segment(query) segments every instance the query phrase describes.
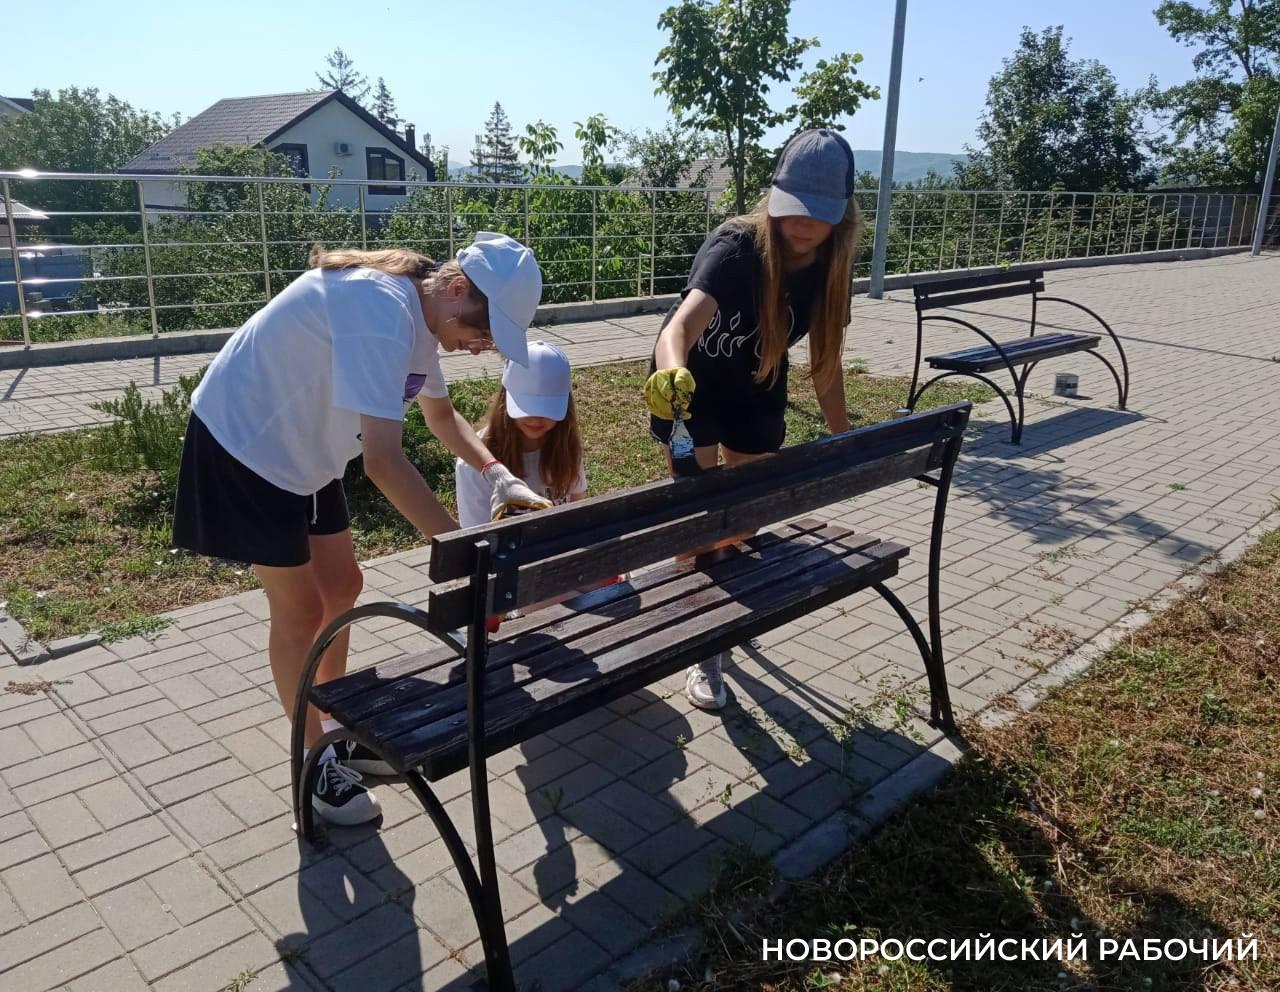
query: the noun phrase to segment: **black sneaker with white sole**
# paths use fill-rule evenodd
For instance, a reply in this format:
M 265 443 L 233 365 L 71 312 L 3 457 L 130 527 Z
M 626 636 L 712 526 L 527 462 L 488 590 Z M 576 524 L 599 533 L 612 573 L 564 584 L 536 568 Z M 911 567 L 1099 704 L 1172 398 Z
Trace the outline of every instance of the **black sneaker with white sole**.
M 333 746 L 339 761 L 362 775 L 377 777 L 387 777 L 396 775 L 396 771 L 373 750 L 351 739 L 336 741 Z
M 352 826 L 375 820 L 382 812 L 375 795 L 361 784 L 363 775 L 334 758 L 327 758 L 321 763 L 312 794 L 313 809 L 325 820 L 336 825 Z

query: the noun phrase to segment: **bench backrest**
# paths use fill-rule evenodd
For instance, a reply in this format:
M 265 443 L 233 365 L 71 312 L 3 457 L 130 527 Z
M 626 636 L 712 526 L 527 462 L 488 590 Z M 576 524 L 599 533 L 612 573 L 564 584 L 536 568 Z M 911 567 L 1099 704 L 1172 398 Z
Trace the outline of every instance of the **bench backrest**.
M 1009 273 L 1005 272 L 921 282 L 913 286 L 917 311 L 960 306 L 983 301 L 1044 292 L 1043 270 L 1036 269 Z
M 481 607 L 487 616 L 528 605 L 711 543 L 745 533 L 883 487 L 953 465 L 972 404 L 962 403 L 897 419 L 783 450 L 776 456 L 730 470 L 715 469 L 693 479 L 668 479 L 629 490 L 436 537 L 432 542 L 429 575 L 438 585 L 428 594 L 431 628 L 443 632 L 469 624 Z M 488 590 L 483 597 L 469 584 L 483 555 L 488 556 Z

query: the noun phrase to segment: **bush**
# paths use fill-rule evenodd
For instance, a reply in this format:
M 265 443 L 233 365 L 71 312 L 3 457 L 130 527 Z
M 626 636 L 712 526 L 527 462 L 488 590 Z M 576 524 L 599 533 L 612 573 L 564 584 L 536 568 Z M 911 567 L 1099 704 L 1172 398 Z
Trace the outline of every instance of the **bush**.
M 177 387 L 162 391 L 158 400 L 145 399 L 135 384 L 130 383 L 122 397 L 93 404 L 93 408 L 114 418 L 113 422 L 102 429 L 91 458 L 95 467 L 118 473 L 144 469 L 154 473 L 154 483 L 150 491 L 156 502 L 171 505 L 176 492 L 177 477 L 192 395 L 204 375 L 203 370 L 197 374 L 180 377 Z

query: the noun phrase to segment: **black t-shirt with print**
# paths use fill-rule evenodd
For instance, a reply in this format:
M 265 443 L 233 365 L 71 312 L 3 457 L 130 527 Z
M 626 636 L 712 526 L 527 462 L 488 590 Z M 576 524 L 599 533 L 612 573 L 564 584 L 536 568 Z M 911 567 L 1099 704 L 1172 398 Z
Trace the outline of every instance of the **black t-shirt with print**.
M 690 352 L 687 365 L 695 379 L 699 398 L 723 394 L 725 400 L 735 404 L 746 400 L 764 410 L 785 408 L 788 364 L 785 353 L 779 377 L 774 385 L 755 383 L 754 377 L 760 365 L 759 296 L 762 279 L 762 259 L 751 232 L 724 224 L 709 236 L 696 254 L 682 298 L 692 289 L 700 289 L 716 300 L 719 309 Z M 791 330 L 788 343 L 792 346 L 808 333 L 811 310 L 823 287 L 821 265 L 816 263 L 786 275 Z M 676 312 L 674 306 L 666 321 Z

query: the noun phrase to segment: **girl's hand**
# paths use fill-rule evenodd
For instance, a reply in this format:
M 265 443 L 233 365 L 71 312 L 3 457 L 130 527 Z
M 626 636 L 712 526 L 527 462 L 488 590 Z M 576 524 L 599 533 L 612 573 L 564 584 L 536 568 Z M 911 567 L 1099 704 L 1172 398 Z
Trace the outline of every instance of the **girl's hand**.
M 644 394 L 646 404 L 651 413 L 662 419 L 671 420 L 675 418 L 673 402 L 681 407 L 681 420 L 690 418 L 689 408 L 696 385 L 692 375 L 687 368 L 661 369 L 653 373 L 645 383 Z
M 482 475 L 492 488 L 491 507 L 492 519 L 501 519 L 512 509 L 540 510 L 549 508 L 553 505 L 544 498 L 539 496 L 521 480 L 513 475 L 507 467 L 498 462 L 492 462 L 482 471 Z

